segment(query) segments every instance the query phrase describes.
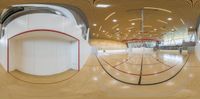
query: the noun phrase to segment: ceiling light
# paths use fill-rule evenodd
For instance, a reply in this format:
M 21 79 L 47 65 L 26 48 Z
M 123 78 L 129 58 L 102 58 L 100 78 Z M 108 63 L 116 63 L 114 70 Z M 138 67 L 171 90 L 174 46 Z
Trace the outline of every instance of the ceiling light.
M 135 25 L 135 23 L 131 23 L 131 25 Z
M 181 17 L 180 19 L 183 25 L 184 24 L 185 26 L 185 23 Z
M 117 22 L 117 20 L 115 19 L 111 20 L 114 22 Z
M 109 18 L 115 14 L 116 14 L 116 12 L 112 12 L 112 13 L 108 15 L 105 19 L 105 21 L 109 19 Z
M 102 27 L 101 25 L 99 28 L 99 31 L 101 31 Z
M 126 30 L 130 30 L 136 28 L 134 27 L 130 27 L 126 28 Z
M 133 19 L 128 20 L 130 21 L 135 21 L 142 20 L 142 18 L 135 18 Z
M 96 7 L 99 8 L 107 8 L 111 6 L 112 5 L 106 4 L 97 4 Z
M 159 30 L 155 28 L 154 31 L 155 31 Z
M 192 29 L 194 27 L 191 26 L 188 28 Z
M 128 30 L 128 32 L 131 32 L 131 30 Z
M 167 18 L 168 21 L 171 21 L 173 19 L 171 18 Z
M 162 20 L 158 19 L 157 21 L 161 23 L 168 24 L 168 23 Z
M 93 26 L 97 26 L 97 24 L 93 24 Z
M 114 29 L 118 27 L 119 25 L 120 24 L 117 24 L 111 28 Z
M 176 29 L 172 29 L 170 30 L 174 32 L 175 30 Z
M 118 31 L 121 29 L 117 28 L 115 29 Z
M 161 8 L 149 7 L 144 7 L 144 9 L 145 9 L 158 10 L 170 13 L 172 13 L 172 11 L 165 9 Z
M 103 34 L 104 33 L 107 31 L 103 30 Z

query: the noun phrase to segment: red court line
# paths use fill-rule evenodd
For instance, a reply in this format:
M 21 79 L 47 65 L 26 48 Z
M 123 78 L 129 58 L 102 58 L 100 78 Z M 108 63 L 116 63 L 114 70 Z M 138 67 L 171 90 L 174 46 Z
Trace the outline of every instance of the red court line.
M 159 42 L 161 40 L 148 38 L 136 39 L 135 38 L 133 39 L 121 40 L 124 42 L 139 41 L 142 41 L 140 42 L 147 41 L 154 41 Z
M 137 83 L 138 84 L 129 82 L 122 80 L 121 80 L 115 77 L 107 71 L 103 65 L 100 61 L 98 57 L 96 56 L 97 59 L 100 65 L 105 72 L 112 78 L 122 83 L 124 83 L 130 85 L 146 86 L 155 85 L 163 83 L 168 81 L 172 79 L 178 75 L 184 67 L 188 61 L 190 56 L 190 54 L 186 59 L 184 64 L 182 66 L 180 70 L 175 74 L 171 77 L 165 80 L 159 81 L 160 82 L 148 83 L 141 83 L 140 85 Z
M 133 64 L 134 63 L 128 62 L 130 59 L 134 58 L 134 56 L 130 58 L 126 58 L 129 59 L 128 61 L 125 62 L 132 65 L 141 65 L 141 64 Z M 155 64 L 159 64 L 160 62 L 157 63 L 151 63 L 151 64 L 143 64 L 143 65 L 155 65 Z M 118 61 L 118 59 L 113 59 Z M 121 64 L 119 64 L 120 66 Z M 117 68 L 118 66 L 116 66 Z M 115 64 L 114 67 L 115 67 Z M 117 65 L 118 65 L 118 64 Z
M 127 60 L 122 62 L 129 63 L 128 61 L 136 56 L 132 56 L 134 57 L 130 57 L 126 59 Z M 117 67 L 122 64 L 120 63 L 121 64 L 117 64 L 117 66 L 115 65 L 112 67 Z M 121 59 L 116 59 L 110 58 L 117 61 Z M 139 64 L 131 64 L 134 65 L 141 65 Z M 105 60 L 104 57 L 103 59 Z M 124 60 L 124 59 L 123 58 L 123 60 Z
M 159 64 L 159 62 L 157 63 L 145 64 L 142 65 L 151 65 Z M 127 64 L 136 65 L 140 65 L 142 64 L 134 64 L 130 62 L 132 61 L 126 63 L 129 63 Z
M 159 60 L 158 58 L 157 62 L 158 61 L 162 64 L 165 66 L 169 67 L 169 68 L 162 71 L 156 73 L 144 74 L 141 76 L 147 76 L 160 74 L 169 70 L 172 69 L 172 68 L 177 66 L 178 64 L 178 63 L 172 66 L 167 65 L 164 63 L 160 61 Z M 103 61 L 113 68 L 123 73 L 126 73 L 127 74 L 139 76 L 139 74 L 131 73 L 121 70 L 117 68 L 116 67 L 122 64 L 116 65 L 114 65 L 114 66 L 107 61 L 105 59 L 101 58 Z M 128 62 L 126 61 L 124 62 L 122 63 L 124 63 Z M 155 59 L 153 56 L 152 57 Z
M 164 66 L 171 67 L 170 65 L 163 63 L 165 62 L 160 61 L 160 59 L 156 58 L 155 58 L 152 56 L 155 60 L 164 65 Z
M 112 66 L 113 65 L 109 63 L 105 60 L 101 58 L 103 61 L 111 67 L 123 73 L 131 75 L 140 76 L 140 74 L 130 73 L 119 69 Z M 143 76 L 148 76 L 160 74 L 169 70 L 177 66 L 179 64 L 175 64 L 177 65 L 170 66 L 170 68 L 164 70 L 156 73 L 144 74 L 141 75 Z
M 127 58 L 126 57 L 125 61 L 123 61 L 120 63 L 113 66 L 113 65 L 111 66 L 116 67 L 125 63 L 130 59 L 134 57 L 135 56 Z M 102 57 L 102 59 L 103 59 L 103 58 Z M 105 59 L 104 58 L 104 60 L 105 60 Z M 116 60 L 116 59 L 115 58 L 115 60 Z M 124 60 L 124 59 L 123 58 L 123 60 Z
M 157 61 L 165 66 L 170 67 L 172 67 L 170 65 L 163 63 L 165 62 L 160 61 L 160 59 L 155 58 L 151 55 L 148 56 L 150 56 Z
M 80 70 L 80 40 L 77 38 L 70 35 L 66 33 L 54 30 L 46 29 L 33 29 L 35 30 L 30 30 L 19 33 L 9 38 L 8 37 L 7 43 L 8 41 L 7 46 L 7 71 L 10 75 L 16 79 L 17 79 L 24 82 L 35 84 L 54 84 L 68 80 L 75 76 Z M 60 81 L 49 83 L 35 83 L 27 81 L 21 79 L 16 77 L 9 72 L 9 49 L 10 51 L 9 46 L 9 40 L 17 36 L 19 36 L 23 34 L 25 34 L 29 32 L 35 32 L 36 31 L 47 31 L 56 33 L 71 37 L 77 40 L 78 42 L 77 46 L 78 44 L 78 72 L 74 74 L 66 79 Z
M 66 33 L 55 30 L 45 29 L 32 29 L 34 30 L 30 30 L 19 33 L 9 38 L 8 37 L 7 44 L 7 72 L 9 72 L 9 61 L 10 63 L 9 59 L 10 61 L 9 50 L 10 50 L 9 47 L 9 43 L 10 39 L 11 39 L 18 36 L 29 33 L 30 32 L 43 31 L 47 31 L 59 34 L 63 34 L 62 35 L 71 37 L 77 40 L 78 42 L 77 47 L 78 45 L 78 64 L 77 68 L 79 72 L 80 70 L 80 40 L 77 38 L 73 36 Z
M 145 65 L 150 65 L 161 64 L 159 63 L 154 63 L 150 64 L 142 64 Z M 134 64 L 130 62 L 126 62 L 129 64 L 134 65 L 142 65 L 140 64 Z
M 127 58 L 126 61 L 124 61 L 121 63 L 115 65 L 112 67 L 117 67 L 122 64 L 124 64 L 124 62 L 132 65 L 142 65 L 140 64 L 133 64 L 129 62 L 128 61 L 134 57 L 134 56 L 130 58 Z M 161 63 L 161 61 L 160 62 L 157 60 L 155 60 L 159 62 L 158 63 L 146 64 L 142 64 L 145 65 L 153 65 Z M 162 62 L 162 63 L 164 66 L 165 64 Z M 168 65 L 167 67 L 172 67 Z M 112 59 L 115 60 L 119 60 L 117 59 Z M 155 59 L 154 56 L 153 58 Z M 104 58 L 104 60 L 105 60 L 105 59 Z M 129 60 L 127 60 L 127 59 L 128 59 Z

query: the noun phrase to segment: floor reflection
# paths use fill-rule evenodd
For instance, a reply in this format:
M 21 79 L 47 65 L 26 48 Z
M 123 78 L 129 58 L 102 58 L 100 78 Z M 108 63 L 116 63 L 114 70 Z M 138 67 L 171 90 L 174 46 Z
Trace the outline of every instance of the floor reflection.
M 179 74 L 185 65 L 189 58 L 189 55 L 182 55 L 175 53 L 176 54 L 170 53 L 163 53 L 153 52 L 147 51 L 149 52 L 142 51 L 144 52 L 139 54 L 131 53 L 116 53 L 116 52 L 111 54 L 110 52 L 108 53 L 104 52 L 98 55 L 98 60 L 102 67 L 106 72 L 108 74 L 114 79 L 120 81 L 120 82 L 132 85 L 154 85 L 163 83 L 169 81 L 173 78 Z

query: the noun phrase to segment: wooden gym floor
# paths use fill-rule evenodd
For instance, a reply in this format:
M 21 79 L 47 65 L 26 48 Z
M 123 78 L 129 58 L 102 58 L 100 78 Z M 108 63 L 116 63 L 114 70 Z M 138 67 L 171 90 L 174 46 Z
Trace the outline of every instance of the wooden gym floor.
M 7 73 L 1 66 L 0 71 L 0 95 L 1 99 L 199 99 L 200 95 L 200 86 L 199 88 L 200 80 L 200 61 L 197 60 L 195 53 L 189 54 L 182 54 L 167 52 L 161 52 L 159 53 L 145 53 L 141 54 L 133 53 L 127 53 L 111 54 L 105 53 L 97 56 L 95 55 L 91 55 L 88 60 L 84 67 L 77 74 L 76 71 L 66 72 L 68 76 L 69 74 L 74 76 L 66 80 L 62 80 L 58 82 L 48 84 L 47 81 L 55 81 L 55 79 L 51 78 L 43 81 L 29 75 L 25 74 L 16 71 L 11 74 Z M 66 77 L 66 75 L 62 73 L 54 77 L 62 78 Z M 36 82 L 44 82 L 46 83 L 38 83 Z M 38 84 L 32 83 L 30 82 L 35 82 Z M 15 74 L 15 77 L 11 76 Z

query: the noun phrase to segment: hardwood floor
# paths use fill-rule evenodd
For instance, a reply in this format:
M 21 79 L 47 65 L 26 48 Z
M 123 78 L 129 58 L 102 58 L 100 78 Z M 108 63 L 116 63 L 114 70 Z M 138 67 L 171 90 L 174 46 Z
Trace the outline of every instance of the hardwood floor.
M 3 99 L 199 99 L 200 95 L 200 86 L 199 88 L 200 80 L 200 61 L 197 60 L 194 53 L 190 55 L 182 55 L 171 53 L 163 52 L 158 55 L 149 54 L 143 56 L 143 62 L 141 62 L 141 54 L 128 54 L 126 53 L 110 55 L 104 55 L 98 56 L 99 62 L 95 55 L 91 55 L 84 67 L 74 76 L 71 79 L 56 83 L 52 84 L 36 84 L 25 82 L 15 78 L 8 73 L 0 67 L 0 97 Z M 141 84 L 150 83 L 161 81 L 172 76 L 183 67 L 183 69 L 173 78 L 165 82 L 148 86 L 144 86 L 138 85 L 138 81 L 142 73 L 142 77 Z M 105 72 L 101 65 L 103 65 L 108 72 L 118 79 L 132 83 L 136 83 L 136 85 L 127 84 L 114 79 L 109 75 Z M 167 65 L 171 66 L 176 65 L 173 69 L 157 74 L 159 72 L 168 69 Z M 23 79 L 31 79 L 28 77 L 26 78 L 24 74 L 14 75 L 19 78 L 24 77 Z M 140 76 L 132 75 L 131 75 L 118 71 L 122 70 L 129 73 L 135 73 Z M 143 76 L 146 74 L 151 74 L 155 73 L 157 75 Z M 143 63 L 143 69 L 141 73 L 141 63 Z M 42 81 L 33 80 L 36 82 L 40 82 Z M 118 66 L 114 68 L 112 66 Z M 159 61 L 156 60 L 158 57 Z M 108 63 L 105 62 L 106 60 Z M 107 65 L 110 64 L 111 66 Z
M 78 72 L 79 71 L 75 70 L 70 69 L 66 71 L 65 72 L 49 76 L 38 76 L 27 74 L 17 70 L 10 72 L 10 73 L 13 77 L 17 79 L 28 83 L 37 84 L 52 84 L 60 82 L 71 79 L 71 78 L 77 74 Z

